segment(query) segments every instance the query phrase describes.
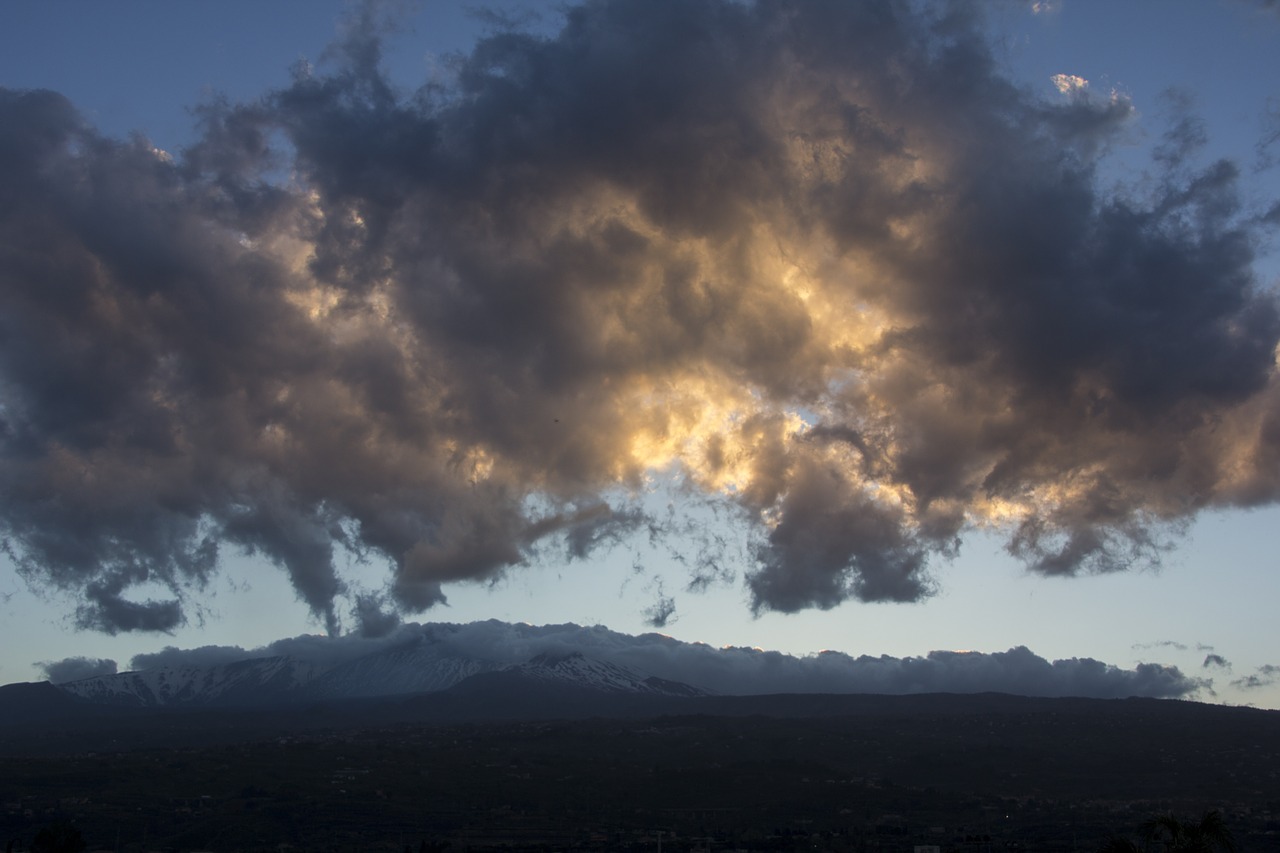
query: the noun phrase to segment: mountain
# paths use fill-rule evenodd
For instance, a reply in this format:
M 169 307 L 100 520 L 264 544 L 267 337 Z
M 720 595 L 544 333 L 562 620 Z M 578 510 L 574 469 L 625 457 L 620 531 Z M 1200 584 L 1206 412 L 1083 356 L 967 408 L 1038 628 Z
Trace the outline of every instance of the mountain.
M 689 847 L 795 850 L 826 838 L 834 849 L 910 850 L 917 841 L 951 850 L 1097 850 L 1107 836 L 1165 808 L 1195 815 L 1215 805 L 1229 814 L 1240 850 L 1277 850 L 1274 776 L 1280 756 L 1280 712 L 1172 701 L 1030 698 L 991 694 L 723 696 L 683 699 L 591 691 L 542 680 L 534 697 L 473 689 L 515 678 L 526 687 L 527 666 L 479 674 L 448 690 L 408 697 L 326 703 L 301 709 L 141 710 L 94 706 L 89 720 L 34 728 L 0 727 L 0 785 L 34 812 L 25 820 L 9 809 L 9 837 L 31 839 L 39 826 L 72 819 L 94 849 L 259 849 L 282 838 L 295 850 L 328 849 L 338 837 L 354 848 L 458 850 L 497 849 L 653 850 L 659 825 L 673 850 Z M 48 683 L 22 686 L 21 693 L 73 701 Z M 596 826 L 609 827 L 607 838 L 592 839 Z
M 478 673 L 442 691 L 416 695 L 397 708 L 398 718 L 442 722 L 485 722 L 601 718 L 641 718 L 665 714 L 697 712 L 692 703 L 709 696 L 708 692 L 690 685 L 645 675 L 633 669 L 574 652 L 541 653 L 525 662 Z
M 594 708 L 589 696 L 616 696 L 635 704 L 643 696 L 672 700 L 735 695 L 806 694 L 999 693 L 1040 696 L 1189 698 L 1213 687 L 1211 681 L 1162 664 L 1143 663 L 1128 670 L 1083 657 L 1049 661 L 1020 646 L 1001 652 L 934 651 L 920 657 L 856 656 L 832 650 L 801 657 L 757 648 L 684 642 L 658 633 L 627 635 L 602 626 L 536 625 L 489 620 L 464 624 L 407 622 L 382 635 L 297 636 L 251 650 L 228 647 L 173 649 L 139 657 L 137 671 L 90 678 L 48 687 L 81 707 L 129 709 L 316 708 L 399 697 L 455 695 L 441 707 L 486 701 L 498 705 L 532 695 L 577 696 L 572 702 L 555 698 L 555 707 Z M 15 716 L 0 707 L 0 725 Z
M 681 683 L 644 675 L 633 669 L 586 656 L 579 651 L 561 654 L 549 653 L 539 654 L 526 663 L 505 668 L 506 672 L 517 674 L 526 681 L 567 685 L 607 693 L 647 694 L 669 696 L 696 696 L 707 695 L 707 691 Z
M 358 698 L 431 692 L 444 690 L 471 676 L 502 668 L 505 664 L 461 654 L 432 634 L 425 634 L 406 643 L 341 663 L 316 677 L 305 689 L 307 697 L 317 699 Z
M 522 702 L 530 696 L 570 696 L 576 693 L 605 696 L 689 698 L 710 695 L 707 691 L 686 684 L 644 675 L 630 668 L 586 656 L 579 652 L 563 653 L 542 653 L 523 663 L 480 673 L 457 683 L 448 691 L 454 695 L 504 694 L 521 698 Z
M 82 705 L 72 696 L 47 682 L 33 683 L 17 683 L 0 686 L 0 720 L 8 723 L 59 722 L 73 718 L 82 710 Z
M 64 692 L 88 704 L 136 707 L 213 706 L 241 706 L 271 704 L 289 695 L 301 692 L 301 687 L 317 676 L 317 666 L 285 656 L 271 656 L 206 667 L 160 667 L 141 671 L 99 676 L 57 685 Z
M 636 696 L 689 697 L 707 695 L 707 691 L 684 683 L 649 676 L 631 668 L 574 652 L 538 653 L 526 661 L 513 664 L 462 654 L 443 637 L 427 632 L 413 639 L 328 666 L 282 654 L 210 666 L 163 666 L 140 671 L 93 677 L 41 689 L 42 703 L 55 697 L 85 705 L 125 708 L 242 708 L 293 707 L 325 702 L 434 694 L 457 688 L 458 694 L 475 696 L 477 690 L 530 695 L 602 694 Z M 18 716 L 0 709 L 0 721 Z
M 407 642 L 334 664 L 302 660 L 288 655 L 278 655 L 209 666 L 167 666 L 89 678 L 56 685 L 59 690 L 88 704 L 143 708 L 172 707 L 257 707 L 290 705 L 310 702 L 414 694 L 444 690 L 468 677 L 503 667 L 502 663 L 457 654 L 437 638 L 426 633 Z

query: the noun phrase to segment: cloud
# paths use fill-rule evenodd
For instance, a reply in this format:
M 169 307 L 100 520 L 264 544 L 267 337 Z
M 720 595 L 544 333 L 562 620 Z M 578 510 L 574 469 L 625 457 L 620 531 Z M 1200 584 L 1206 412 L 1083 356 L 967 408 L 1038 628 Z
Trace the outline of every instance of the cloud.
M 1180 651 L 1187 651 L 1189 647 L 1185 643 L 1169 640 L 1163 640 L 1144 643 L 1137 643 L 1133 645 L 1133 649 L 1171 648 Z M 1208 650 L 1208 649 L 1196 647 L 1200 650 Z
M 130 671 L 137 671 L 163 667 L 181 668 L 218 666 L 270 654 L 269 652 L 256 653 L 237 646 L 219 646 L 210 645 L 189 649 L 182 649 L 172 646 L 166 646 L 160 652 L 142 653 L 134 656 L 130 662 Z
M 93 677 L 116 674 L 117 670 L 116 660 L 75 656 L 52 662 L 40 662 L 36 664 L 44 673 L 47 680 L 55 684 L 59 684 Z
M 1064 95 L 1071 96 L 1084 92 L 1088 87 L 1088 81 L 1084 78 L 1075 75 L 1061 74 L 1052 75 L 1051 80 L 1056 88 Z
M 1247 3 L 1265 11 L 1280 14 L 1280 0 L 1243 0 Z
M 290 655 L 325 668 L 404 645 L 426 642 L 438 646 L 443 653 L 503 664 L 522 664 L 538 654 L 580 652 L 591 657 L 628 666 L 647 674 L 688 683 L 724 694 L 841 693 L 1003 692 L 1024 695 L 1114 698 L 1131 696 L 1188 697 L 1211 689 L 1210 681 L 1186 676 L 1176 667 L 1145 663 L 1128 670 L 1085 657 L 1049 661 L 1020 646 L 1004 652 L 935 651 L 921 657 L 855 656 L 829 651 L 803 656 L 743 647 L 716 648 L 700 643 L 685 643 L 662 634 L 625 635 L 600 626 L 513 624 L 492 620 L 467 624 L 407 623 L 380 638 L 305 636 L 282 640 L 254 650 L 208 647 L 187 652 L 168 647 L 160 654 L 134 657 L 134 668 L 200 666 L 273 655 Z
M 1204 119 L 1193 112 L 1194 99 L 1190 93 L 1177 89 L 1170 89 L 1163 92 L 1161 98 L 1169 123 L 1162 136 L 1162 140 L 1153 153 L 1154 159 L 1169 169 L 1176 169 L 1192 161 L 1193 156 L 1204 148 L 1209 140 L 1208 126 Z
M 1207 654 L 1202 664 L 1202 668 L 1217 667 L 1229 670 L 1231 666 L 1230 662 L 1226 660 L 1223 656 L 1216 654 Z
M 1087 657 L 1049 661 L 1020 646 L 996 653 L 935 651 L 919 657 L 857 656 L 831 651 L 805 657 L 741 647 L 718 649 L 696 644 L 670 644 L 658 641 L 616 653 L 617 660 L 671 678 L 729 693 L 813 692 L 863 693 L 978 692 L 990 691 L 1042 696 L 1088 696 L 1108 698 L 1131 696 L 1185 697 L 1210 687 L 1207 681 L 1188 677 L 1175 667 L 1143 663 L 1128 671 Z
M 1231 682 L 1232 687 L 1243 690 L 1251 690 L 1265 688 L 1280 682 L 1280 666 L 1267 664 L 1258 667 L 1254 673 Z
M 1259 170 L 1269 169 L 1277 164 L 1276 152 L 1280 143 L 1280 96 L 1273 95 L 1269 98 L 1259 118 L 1260 130 L 1260 137 L 1255 143 L 1256 160 L 1255 168 Z M 1275 225 L 1274 214 L 1277 207 L 1273 207 L 1267 218 Z M 1280 1 L 1275 8 L 1280 12 Z
M 402 623 L 399 615 L 387 608 L 385 598 L 376 595 L 366 594 L 358 596 L 352 609 L 352 615 L 358 633 L 363 636 L 373 638 L 381 637 L 391 633 Z
M 674 599 L 670 596 L 666 595 L 661 585 L 659 584 L 655 601 L 643 610 L 644 622 L 652 628 L 662 628 L 675 621 L 676 607 Z
M 300 65 L 291 84 L 247 103 L 208 102 L 198 112 L 203 137 L 186 151 L 160 157 L 148 141 L 104 138 L 55 92 L 0 92 L 0 533 L 28 583 L 83 595 L 77 624 L 102 631 L 171 630 L 185 621 L 228 547 L 279 565 L 328 632 L 339 633 L 348 601 L 358 624 L 383 627 L 334 568 L 344 550 L 390 567 L 389 605 L 413 613 L 444 602 L 449 583 L 492 580 L 532 560 L 583 559 L 636 535 L 677 536 L 682 528 L 645 511 L 646 495 L 659 486 L 723 510 L 748 543 L 743 577 L 755 611 L 830 608 L 848 600 L 913 602 L 938 588 L 935 570 L 974 529 L 997 530 L 1031 570 L 1059 576 L 1158 563 L 1172 535 L 1204 508 L 1274 503 L 1280 486 L 1280 404 L 1274 367 L 1280 320 L 1253 269 L 1257 224 L 1240 214 L 1234 164 L 1179 161 L 1146 197 L 1116 195 L 1094 178 L 1102 155 L 1134 118 L 1123 98 L 1046 102 L 1000 76 L 976 11 L 960 4 L 604 0 L 566 8 L 560 31 L 536 36 L 499 28 L 418 93 L 399 94 L 378 69 L 380 23 L 358 14 L 321 70 Z M 691 583 L 735 574 L 701 553 Z

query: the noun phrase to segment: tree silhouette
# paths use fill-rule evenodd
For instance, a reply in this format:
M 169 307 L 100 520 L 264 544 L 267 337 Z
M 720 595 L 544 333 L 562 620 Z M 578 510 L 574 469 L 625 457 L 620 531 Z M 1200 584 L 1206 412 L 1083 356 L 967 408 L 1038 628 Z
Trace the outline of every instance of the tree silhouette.
M 1237 848 L 1233 837 L 1219 811 L 1215 810 L 1205 813 L 1198 822 L 1183 821 L 1171 814 L 1163 815 L 1145 821 L 1140 828 L 1144 840 L 1141 845 L 1127 838 L 1115 837 L 1109 840 L 1099 849 L 1099 853 L 1236 853 Z

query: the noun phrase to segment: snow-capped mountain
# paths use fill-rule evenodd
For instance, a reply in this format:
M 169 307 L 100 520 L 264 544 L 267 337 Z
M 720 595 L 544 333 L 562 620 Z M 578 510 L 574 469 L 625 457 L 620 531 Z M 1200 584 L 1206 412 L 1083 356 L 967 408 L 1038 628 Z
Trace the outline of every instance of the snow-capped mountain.
M 339 664 L 315 678 L 304 691 L 309 695 L 318 698 L 358 698 L 442 691 L 473 675 L 503 668 L 502 663 L 462 655 L 430 636 L 425 635 L 410 642 Z
M 271 656 L 206 667 L 159 667 L 147 670 L 95 677 L 57 685 L 65 692 L 91 703 L 143 707 L 159 707 L 197 705 L 248 705 L 268 703 L 280 697 L 301 692 L 301 688 L 319 674 L 319 666 L 284 656 Z
M 705 691 L 685 684 L 644 675 L 630 668 L 586 656 L 579 651 L 565 654 L 543 653 L 522 664 L 506 667 L 506 671 L 512 672 L 532 681 L 573 686 L 608 693 L 625 693 L 685 696 L 707 695 Z
M 630 636 L 601 626 L 541 625 L 488 620 L 468 623 L 406 623 L 378 635 L 295 636 L 254 649 L 225 646 L 183 650 L 172 648 L 135 658 L 137 671 L 50 685 L 42 691 L 14 689 L 0 706 L 0 726 L 24 714 L 38 718 L 41 712 L 16 710 L 30 698 L 40 704 L 62 696 L 76 711 L 168 707 L 300 707 L 382 697 L 433 697 L 422 703 L 393 702 L 400 708 L 438 706 L 457 716 L 509 704 L 528 705 L 533 694 L 556 698 L 546 709 L 591 707 L 591 692 L 615 708 L 679 704 L 678 697 L 827 693 L 998 692 L 1051 696 L 1188 698 L 1208 683 L 1169 666 L 1143 663 L 1130 671 L 1087 658 L 1049 661 L 1020 646 L 995 653 L 936 651 L 919 657 L 855 656 L 832 650 L 802 657 L 758 648 L 685 642 L 656 632 Z
M 576 653 L 539 653 L 523 663 L 506 663 L 462 654 L 445 639 L 425 633 L 415 639 L 329 666 L 280 655 L 204 667 L 161 667 L 140 671 L 101 676 L 57 685 L 61 690 L 88 703 L 133 707 L 207 707 L 287 705 L 318 701 L 441 693 L 479 676 L 494 675 L 502 684 L 573 689 L 605 694 L 636 694 L 666 696 L 699 696 L 707 693 L 689 685 L 645 675 L 631 668 Z

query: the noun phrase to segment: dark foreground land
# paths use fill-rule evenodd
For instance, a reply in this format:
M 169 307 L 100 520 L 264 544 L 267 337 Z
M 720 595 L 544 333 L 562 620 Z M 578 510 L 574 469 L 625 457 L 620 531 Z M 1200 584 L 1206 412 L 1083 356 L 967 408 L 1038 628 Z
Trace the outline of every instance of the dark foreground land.
M 646 718 L 355 725 L 323 708 L 299 715 L 211 713 L 101 720 L 99 726 L 62 731 L 33 723 L 0 728 L 0 843 L 27 850 L 40 827 L 70 821 L 93 850 L 351 850 L 654 850 L 757 850 L 912 851 L 916 845 L 937 845 L 941 851 L 1090 851 L 1113 832 L 1132 832 L 1145 817 L 1170 810 L 1193 817 L 1221 808 L 1243 851 L 1280 851 L 1280 713 L 1155 700 L 1034 700 L 1003 696 L 864 697 L 725 698 L 689 707 L 698 712 Z

